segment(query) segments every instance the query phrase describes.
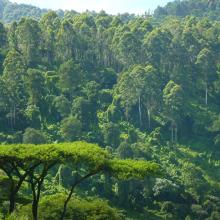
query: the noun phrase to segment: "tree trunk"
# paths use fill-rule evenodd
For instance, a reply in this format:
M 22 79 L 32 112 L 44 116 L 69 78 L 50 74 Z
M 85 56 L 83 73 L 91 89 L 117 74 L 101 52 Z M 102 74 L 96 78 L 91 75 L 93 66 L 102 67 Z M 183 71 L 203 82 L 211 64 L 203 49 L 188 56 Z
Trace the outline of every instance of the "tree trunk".
M 11 188 L 9 198 L 9 211 L 8 209 L 9 214 L 13 213 L 14 209 L 15 211 L 16 199 L 17 195 L 22 185 L 22 184 L 27 176 L 40 164 L 36 164 L 30 168 L 31 169 L 22 175 L 19 172 L 15 164 L 13 164 L 14 171 L 17 171 L 18 176 L 19 180 L 16 186 L 15 183 L 12 176 L 11 176 L 10 172 L 6 171 L 8 170 L 3 168 L 4 172 L 6 173 L 8 177 L 11 181 Z
M 12 183 L 12 184 L 9 200 L 9 204 L 10 202 L 9 207 L 9 214 L 12 214 L 15 208 L 16 198 L 15 199 L 16 195 L 14 192 L 14 183 Z
M 66 215 L 67 210 L 67 206 L 71 198 L 74 191 L 76 185 L 74 184 L 71 189 L 70 193 L 68 195 L 67 199 L 65 201 L 62 214 L 61 216 L 61 220 L 64 220 Z
M 151 112 L 149 108 L 147 112 L 148 112 L 148 127 L 150 131 L 151 129 Z
M 38 211 L 40 196 L 41 192 L 41 188 L 45 177 L 45 174 L 39 181 L 38 179 L 36 183 L 35 184 L 32 180 L 32 191 L 33 197 L 32 210 L 33 220 L 38 220 Z M 37 189 L 34 188 L 37 186 Z
M 174 129 L 173 120 L 171 123 L 171 140 L 173 144 L 174 141 Z
M 45 178 L 49 169 L 56 164 L 51 164 L 50 166 L 46 166 L 44 167 L 42 172 L 39 178 L 35 178 L 32 174 L 30 182 L 32 190 L 33 199 L 32 206 L 32 210 L 33 220 L 38 220 L 38 210 L 40 197 L 41 193 L 41 189 Z
M 33 198 L 32 207 L 32 212 L 33 220 L 38 220 L 38 207 L 37 198 L 35 186 L 36 186 L 32 178 L 31 185 Z
M 38 220 L 38 205 L 37 201 L 33 201 L 32 206 L 32 210 L 33 220 Z
M 176 125 L 175 130 L 175 141 L 177 144 L 178 140 L 178 129 Z
M 141 98 L 139 95 L 139 115 L 140 127 L 142 127 L 142 117 L 141 104 Z
M 78 180 L 75 181 L 71 188 L 71 191 L 70 191 L 66 200 L 64 204 L 63 209 L 61 216 L 61 220 L 64 220 L 66 215 L 67 210 L 67 206 L 73 194 L 74 190 L 76 187 L 77 186 L 86 179 L 99 173 L 100 171 L 101 170 L 97 170 L 95 171 L 90 173 L 86 175 Z
M 208 105 L 208 86 L 206 82 L 205 91 L 205 104 Z
M 15 127 L 16 124 L 16 108 L 14 104 L 13 115 L 13 121 Z
M 13 106 L 10 110 L 10 122 L 11 130 L 13 133 L 14 128 L 13 123 Z

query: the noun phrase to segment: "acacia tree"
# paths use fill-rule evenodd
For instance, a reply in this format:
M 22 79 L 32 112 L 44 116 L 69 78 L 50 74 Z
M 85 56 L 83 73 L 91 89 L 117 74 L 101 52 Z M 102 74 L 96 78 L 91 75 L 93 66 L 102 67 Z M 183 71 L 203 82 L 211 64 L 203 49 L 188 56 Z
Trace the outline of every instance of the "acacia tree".
M 120 179 L 139 178 L 143 178 L 147 175 L 157 175 L 159 172 L 159 166 L 154 163 L 143 161 L 131 161 L 133 160 L 124 161 L 112 159 L 112 156 L 105 150 L 96 145 L 83 142 L 74 142 L 76 143 L 62 144 L 38 145 L 0 145 L 0 168 L 4 171 L 11 181 L 11 186 L 9 202 L 10 201 L 9 213 L 13 212 L 15 208 L 16 200 L 17 195 L 24 181 L 26 181 L 30 184 L 33 196 L 32 207 L 33 220 L 38 220 L 38 206 L 42 189 L 43 183 L 51 168 L 56 165 L 65 164 L 69 165 L 75 174 L 73 180 L 70 191 L 66 199 L 62 213 L 61 219 L 65 218 L 68 203 L 71 198 L 75 188 L 86 179 L 99 173 L 106 171 L 110 173 L 114 176 Z
M 61 220 L 64 220 L 66 214 L 68 202 L 69 202 L 74 192 L 75 188 L 79 185 L 85 180 L 93 176 L 103 172 L 106 172 L 119 179 L 120 180 L 138 179 L 142 179 L 149 175 L 153 176 L 155 175 L 159 175 L 160 171 L 158 164 L 150 162 L 145 161 L 125 160 L 112 159 L 112 157 L 106 150 L 102 149 L 96 145 L 87 145 L 86 149 L 82 150 L 82 148 L 80 144 L 76 142 L 75 149 L 76 152 L 73 154 L 77 155 L 75 163 L 71 167 L 76 167 L 75 177 L 69 193 L 65 202 L 64 205 L 63 211 L 61 216 Z M 66 149 L 68 153 L 68 148 L 66 145 Z

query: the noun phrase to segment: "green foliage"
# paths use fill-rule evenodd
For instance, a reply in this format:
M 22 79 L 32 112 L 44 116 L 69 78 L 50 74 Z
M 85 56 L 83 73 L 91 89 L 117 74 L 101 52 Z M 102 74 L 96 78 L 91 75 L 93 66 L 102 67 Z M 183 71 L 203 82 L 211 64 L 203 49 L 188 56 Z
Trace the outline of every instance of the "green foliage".
M 71 116 L 62 120 L 61 125 L 60 131 L 63 138 L 68 141 L 75 141 L 80 138 L 81 133 L 82 129 L 82 125 L 80 121 L 76 118 Z
M 213 123 L 212 127 L 210 129 L 211 131 L 216 132 L 217 136 L 216 134 L 215 141 L 215 143 L 218 147 L 220 143 L 220 133 L 219 135 L 220 129 L 220 117 L 218 117 Z
M 218 218 L 219 211 L 218 202 L 220 183 L 219 137 L 220 75 L 219 51 L 220 46 L 219 1 L 188 0 L 171 2 L 163 8 L 158 8 L 153 15 L 137 16 L 128 14 L 116 15 L 109 15 L 102 11 L 98 13 L 92 12 L 78 13 L 71 11 L 47 12 L 31 6 L 15 4 L 4 0 L 0 0 L 0 18 L 9 25 L 0 24 L 0 144 L 14 144 L 0 147 L 0 166 L 11 181 L 10 204 L 16 199 L 16 207 L 30 203 L 32 199 L 35 215 L 38 200 L 31 197 L 31 192 L 37 198 L 40 194 L 45 195 L 68 191 L 87 196 L 105 196 L 114 204 L 143 211 L 143 218 L 162 219 L 189 219 Z M 99 144 L 91 145 L 84 142 L 56 144 L 63 141 L 75 141 L 75 139 Z M 159 180 L 153 177 L 161 174 L 159 167 L 163 167 L 163 175 Z M 8 209 L 7 200 L 2 206 L 4 210 Z M 40 143 L 55 143 L 41 146 Z M 23 133 L 23 142 L 28 145 L 21 145 Z M 118 178 L 125 181 L 119 183 Z M 157 164 L 145 161 L 153 161 Z
M 7 23 L 10 23 L 16 20 L 18 21 L 23 17 L 28 17 L 39 18 L 44 14 L 48 11 L 47 10 L 38 8 L 30 5 L 20 4 L 13 3 L 7 0 L 1 0 L 0 3 L 1 8 L 0 13 L 0 19 Z
M 99 199 L 92 198 L 87 200 L 79 198 L 73 198 L 69 203 L 66 217 L 67 219 L 82 220 L 86 219 L 91 220 L 103 220 L 107 219 L 112 220 L 123 220 L 124 218 L 123 214 L 118 210 L 109 206 L 107 202 Z M 44 197 L 40 203 L 39 210 L 39 219 L 49 220 L 52 219 L 56 220 L 60 219 L 60 210 L 62 210 L 62 205 L 65 200 L 65 195 L 61 194 L 56 195 Z M 16 219 L 21 220 L 26 218 L 33 219 L 29 213 L 31 213 L 31 209 L 30 205 L 22 207 L 22 209 L 10 217 L 9 216 L 8 220 L 12 220 Z
M 73 97 L 74 93 L 80 85 L 82 77 L 83 77 L 79 65 L 75 64 L 73 60 L 69 60 L 60 66 L 59 71 L 59 85 L 61 89 L 64 93 L 66 93 L 72 97 Z
M 158 18 L 162 18 L 166 16 L 175 16 L 184 17 L 190 15 L 196 16 L 199 17 L 208 17 L 214 20 L 220 19 L 219 18 L 218 11 L 220 6 L 220 2 L 217 0 L 218 1 L 213 1 L 195 0 L 197 1 L 189 0 L 184 0 L 182 1 L 176 0 L 172 2 L 170 2 L 164 7 L 159 7 L 155 10 L 154 15 Z
M 44 135 L 38 130 L 32 128 L 28 128 L 25 131 L 24 135 L 23 133 L 23 143 L 28 144 L 42 144 L 46 142 L 46 139 Z
M 120 142 L 120 131 L 118 125 L 113 123 L 106 123 L 108 124 L 104 124 L 103 132 L 104 138 L 104 140 L 105 144 L 115 148 L 118 147 L 118 146 Z
M 134 178 L 142 179 L 150 174 L 151 175 L 156 175 L 160 174 L 160 167 L 155 163 L 147 163 L 146 161 L 142 161 L 124 160 L 113 160 L 109 162 L 109 166 L 110 172 L 112 172 L 114 176 L 120 179 L 127 180 Z
M 10 186 L 11 184 L 10 179 L 5 176 L 1 174 L 0 177 L 0 203 L 3 203 L 1 202 L 7 200 L 10 190 Z
M 16 197 L 24 181 L 30 184 L 33 196 L 32 207 L 32 213 L 33 219 L 38 219 L 38 206 L 43 183 L 45 178 L 48 176 L 48 172 L 57 165 L 65 164 L 73 170 L 75 180 L 71 185 L 71 189 L 68 196 L 64 201 L 64 205 L 60 216 L 62 219 L 66 217 L 67 213 L 67 205 L 73 194 L 75 187 L 77 186 L 87 179 L 102 172 L 108 172 L 119 179 L 142 179 L 148 175 L 159 175 L 160 168 L 157 164 L 149 162 L 131 160 L 127 161 L 112 159 L 111 155 L 105 150 L 96 145 L 83 142 L 77 142 L 73 143 L 54 144 L 40 145 L 32 145 L 28 144 L 24 145 L 0 145 L 0 168 L 7 175 L 11 182 L 11 186 L 9 194 L 9 199 L 10 203 L 9 210 L 10 215 L 14 211 L 16 202 Z

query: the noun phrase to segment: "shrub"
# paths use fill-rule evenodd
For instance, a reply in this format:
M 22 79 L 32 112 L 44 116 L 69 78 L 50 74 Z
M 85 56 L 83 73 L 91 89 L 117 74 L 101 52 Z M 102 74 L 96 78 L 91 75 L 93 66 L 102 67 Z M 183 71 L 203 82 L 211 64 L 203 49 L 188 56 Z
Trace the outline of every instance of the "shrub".
M 41 132 L 41 131 L 31 128 L 27 128 L 25 131 L 25 133 L 23 135 L 23 143 L 28 144 L 42 144 L 46 143 L 46 137 Z
M 70 201 L 67 212 L 66 219 L 83 220 L 123 220 L 124 218 L 121 212 L 114 208 L 112 208 L 106 203 L 108 202 L 98 199 L 89 199 L 87 200 L 79 198 L 75 198 Z M 39 210 L 39 220 L 59 220 L 61 215 L 64 202 L 66 197 L 62 194 L 58 194 L 56 195 L 49 196 L 42 198 L 40 203 Z M 23 206 L 19 211 L 8 218 L 7 220 L 18 220 L 31 219 L 31 205 Z

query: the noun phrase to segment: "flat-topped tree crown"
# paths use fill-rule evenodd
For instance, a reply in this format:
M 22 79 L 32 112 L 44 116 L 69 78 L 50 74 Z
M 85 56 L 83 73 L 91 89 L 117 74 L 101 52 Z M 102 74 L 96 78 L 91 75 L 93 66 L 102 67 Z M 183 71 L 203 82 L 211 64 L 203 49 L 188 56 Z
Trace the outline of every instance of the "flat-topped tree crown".
M 104 164 L 105 160 L 110 157 L 107 151 L 94 144 L 90 144 L 83 142 L 76 142 L 72 143 L 52 144 L 35 145 L 29 144 L 7 145 L 0 145 L 0 160 L 17 162 L 21 161 L 25 163 L 28 162 L 34 162 L 47 163 L 51 162 L 64 163 L 71 162 L 72 164 L 84 162 L 94 166 Z
M 127 159 L 129 160 L 122 160 L 115 159 L 108 161 L 108 166 L 109 170 L 108 170 L 112 175 L 113 176 L 120 180 L 140 179 L 143 179 L 148 176 L 157 176 L 161 174 L 160 171 L 160 167 L 158 164 L 151 162 L 140 160 L 133 160 Z

